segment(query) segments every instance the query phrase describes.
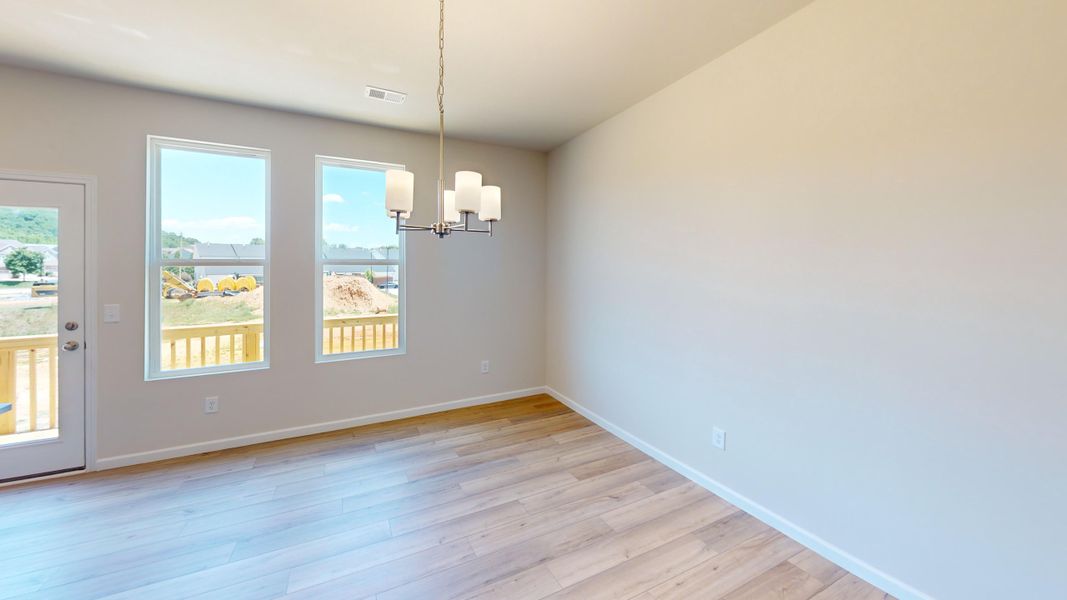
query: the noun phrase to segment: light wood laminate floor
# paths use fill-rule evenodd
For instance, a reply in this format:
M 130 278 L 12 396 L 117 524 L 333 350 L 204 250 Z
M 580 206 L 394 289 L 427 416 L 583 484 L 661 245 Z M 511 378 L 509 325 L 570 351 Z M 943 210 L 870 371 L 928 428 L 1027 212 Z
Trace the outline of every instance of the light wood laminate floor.
M 0 488 L 0 598 L 167 600 L 173 598 L 358 600 L 533 599 L 865 600 L 890 597 L 654 461 L 545 395 L 128 468 Z

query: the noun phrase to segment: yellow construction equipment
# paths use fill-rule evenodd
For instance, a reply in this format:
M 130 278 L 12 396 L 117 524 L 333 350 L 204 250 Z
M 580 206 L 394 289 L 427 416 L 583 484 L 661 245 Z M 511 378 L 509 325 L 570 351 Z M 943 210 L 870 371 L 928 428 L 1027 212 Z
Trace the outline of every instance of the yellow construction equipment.
M 220 279 L 217 284 L 217 288 L 219 292 L 236 291 L 237 289 L 237 284 L 235 278 L 230 276 L 227 276 Z
M 164 298 L 184 300 L 192 298 L 212 296 L 231 296 L 255 290 L 258 286 L 254 277 L 249 275 L 243 276 L 227 276 L 220 279 L 216 285 L 208 278 L 201 278 L 193 285 L 184 281 L 176 275 L 168 271 L 162 271 L 162 294 Z
M 163 277 L 162 288 L 163 298 L 184 300 L 196 296 L 197 294 L 196 290 L 188 284 L 172 273 L 164 270 L 162 273 Z

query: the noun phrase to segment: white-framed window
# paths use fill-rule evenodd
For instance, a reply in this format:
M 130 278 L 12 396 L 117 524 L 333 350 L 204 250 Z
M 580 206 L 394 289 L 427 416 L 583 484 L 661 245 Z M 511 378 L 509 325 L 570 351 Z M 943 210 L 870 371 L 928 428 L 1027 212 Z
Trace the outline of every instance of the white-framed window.
M 146 260 L 146 380 L 264 368 L 269 365 L 269 303 L 267 291 L 270 251 L 270 151 L 262 149 L 152 136 L 148 136 Z
M 332 157 L 316 156 L 316 299 L 315 303 L 316 361 L 321 362 L 397 354 L 405 352 L 405 251 L 404 236 L 397 233 L 394 220 L 389 217 L 385 207 L 385 170 L 405 168 L 399 165 Z

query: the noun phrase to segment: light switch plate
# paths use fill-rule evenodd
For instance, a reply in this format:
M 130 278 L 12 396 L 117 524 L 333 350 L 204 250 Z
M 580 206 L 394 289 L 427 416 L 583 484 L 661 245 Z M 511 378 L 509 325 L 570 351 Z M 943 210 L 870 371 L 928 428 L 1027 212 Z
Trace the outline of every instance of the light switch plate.
M 120 322 L 120 304 L 105 304 L 103 308 L 104 312 L 103 318 L 105 323 L 116 323 Z

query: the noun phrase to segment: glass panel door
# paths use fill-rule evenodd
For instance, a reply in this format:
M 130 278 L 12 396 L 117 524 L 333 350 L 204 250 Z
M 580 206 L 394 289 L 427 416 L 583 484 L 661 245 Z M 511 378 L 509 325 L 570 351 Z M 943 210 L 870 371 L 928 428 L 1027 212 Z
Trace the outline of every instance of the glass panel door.
M 84 186 L 77 184 L 12 179 L 0 174 L 0 481 L 84 467 Z

